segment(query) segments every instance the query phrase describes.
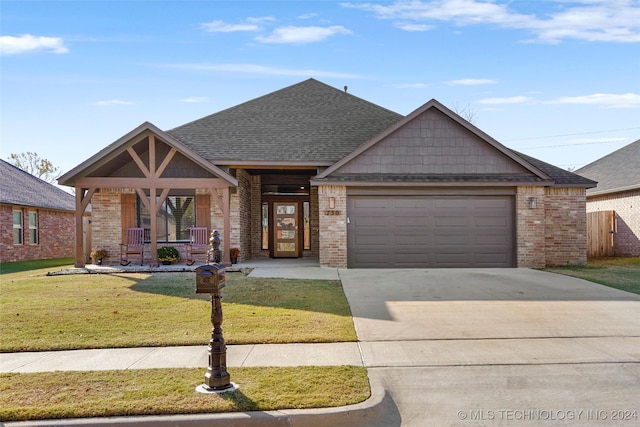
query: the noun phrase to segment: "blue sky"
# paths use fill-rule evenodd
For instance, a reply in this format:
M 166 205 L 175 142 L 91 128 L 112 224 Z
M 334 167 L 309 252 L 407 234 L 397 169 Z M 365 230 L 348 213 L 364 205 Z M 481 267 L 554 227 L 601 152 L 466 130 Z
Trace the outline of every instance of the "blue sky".
M 351 94 L 405 115 L 434 98 L 456 111 L 471 111 L 474 124 L 506 146 L 564 168 L 581 167 L 640 138 L 640 0 L 454 0 L 365 2 L 361 1 L 0 1 L 0 156 L 6 160 L 11 153 L 34 151 L 66 172 L 146 120 L 166 130 L 312 77 L 338 88 L 348 87 Z

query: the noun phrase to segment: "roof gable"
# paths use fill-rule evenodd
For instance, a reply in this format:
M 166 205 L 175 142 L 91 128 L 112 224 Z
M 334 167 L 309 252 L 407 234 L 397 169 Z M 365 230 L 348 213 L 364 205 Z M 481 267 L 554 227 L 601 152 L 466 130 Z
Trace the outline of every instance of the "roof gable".
M 640 140 L 638 140 L 609 154 L 577 170 L 576 173 L 590 179 L 594 180 L 598 182 L 598 187 L 587 191 L 587 195 L 593 195 L 624 191 L 640 188 Z
M 455 177 L 459 180 L 489 180 L 489 176 L 503 180 L 551 182 L 551 177 L 468 122 L 435 100 L 431 100 L 427 103 L 382 133 L 367 142 L 316 177 L 318 179 L 360 175 L 389 175 L 392 180 L 403 175 L 410 179 L 412 175 L 422 181 L 439 180 Z
M 0 160 L 0 203 L 68 211 L 75 211 L 75 197 L 59 188 L 14 166 L 3 160 Z
M 175 148 L 177 152 L 163 172 L 163 177 L 198 177 L 203 178 L 218 177 L 232 185 L 237 186 L 237 180 L 226 172 L 216 166 L 211 164 L 184 145 L 149 122 L 145 122 L 87 160 L 59 178 L 59 182 L 63 185 L 74 186 L 77 179 L 84 177 L 140 177 L 144 176 L 141 170 L 128 150 L 133 150 L 148 170 L 149 166 L 149 148 L 148 140 L 152 135 L 161 143 L 156 145 L 156 153 L 159 158 L 164 158 L 171 149 Z
M 287 163 L 329 166 L 348 154 L 361 144 L 400 120 L 401 115 L 313 79 L 304 81 L 170 130 L 166 132 L 214 164 L 222 165 L 263 164 L 267 163 L 282 164 Z

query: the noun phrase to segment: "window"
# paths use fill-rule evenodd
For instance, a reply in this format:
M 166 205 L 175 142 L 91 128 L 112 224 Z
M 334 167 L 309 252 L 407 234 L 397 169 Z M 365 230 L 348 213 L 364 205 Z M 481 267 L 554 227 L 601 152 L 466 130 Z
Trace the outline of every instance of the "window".
M 268 231 L 269 217 L 269 213 L 268 202 L 263 202 L 262 205 L 262 249 L 264 250 L 269 249 L 269 243 L 268 245 L 269 240 Z
M 165 243 L 172 242 L 185 242 L 189 240 L 189 228 L 195 226 L 195 196 L 169 196 L 162 205 L 156 217 L 156 228 L 155 233 L 157 242 Z M 150 215 L 143 203 L 138 200 L 138 226 L 145 228 L 145 230 L 150 230 L 151 222 Z M 145 240 L 149 241 L 150 235 L 145 232 Z
M 304 239 L 303 244 L 304 242 L 303 250 L 307 250 L 311 249 L 310 234 L 310 202 L 306 201 L 303 204 L 303 213 L 304 235 Z
M 29 244 L 34 244 L 32 245 L 38 244 L 38 215 L 37 211 L 29 211 L 28 214 L 29 239 Z
M 22 210 L 13 210 L 13 245 L 19 245 L 23 244 L 23 221 Z

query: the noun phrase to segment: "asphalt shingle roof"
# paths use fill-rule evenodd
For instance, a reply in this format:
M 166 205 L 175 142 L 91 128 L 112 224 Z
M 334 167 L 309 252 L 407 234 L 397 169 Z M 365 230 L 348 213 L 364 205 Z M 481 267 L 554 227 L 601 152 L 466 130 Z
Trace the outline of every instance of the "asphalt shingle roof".
M 286 161 L 332 164 L 350 153 L 360 145 L 400 120 L 403 116 L 313 79 L 304 81 L 167 131 L 172 136 L 205 158 L 218 165 L 238 161 L 279 162 Z
M 588 190 L 587 194 L 594 193 L 601 193 L 614 192 L 626 189 L 640 188 L 640 139 L 630 144 L 577 170 L 576 173 L 591 179 L 598 181 L 598 187 L 594 189 Z
M 597 181 L 581 176 L 576 170 L 576 173 L 560 168 L 527 155 L 513 151 L 518 155 L 553 179 L 557 185 L 563 185 L 589 187 L 596 187 Z
M 7 204 L 70 211 L 75 211 L 75 197 L 68 193 L 18 168 L 3 160 L 0 160 L 0 203 Z

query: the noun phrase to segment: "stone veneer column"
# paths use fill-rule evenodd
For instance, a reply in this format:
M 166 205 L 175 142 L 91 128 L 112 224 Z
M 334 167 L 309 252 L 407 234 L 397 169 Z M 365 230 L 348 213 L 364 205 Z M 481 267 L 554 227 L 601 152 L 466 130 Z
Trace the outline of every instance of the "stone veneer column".
M 346 187 L 340 186 L 323 185 L 318 187 L 319 230 L 319 251 L 320 265 L 328 267 L 341 268 L 347 268 L 347 210 Z M 331 197 L 335 198 L 335 209 L 329 209 L 329 200 Z
M 518 187 L 516 197 L 516 217 L 517 267 L 530 268 L 545 268 L 545 191 L 544 187 Z M 529 197 L 535 197 L 537 205 L 533 210 L 529 206 Z

